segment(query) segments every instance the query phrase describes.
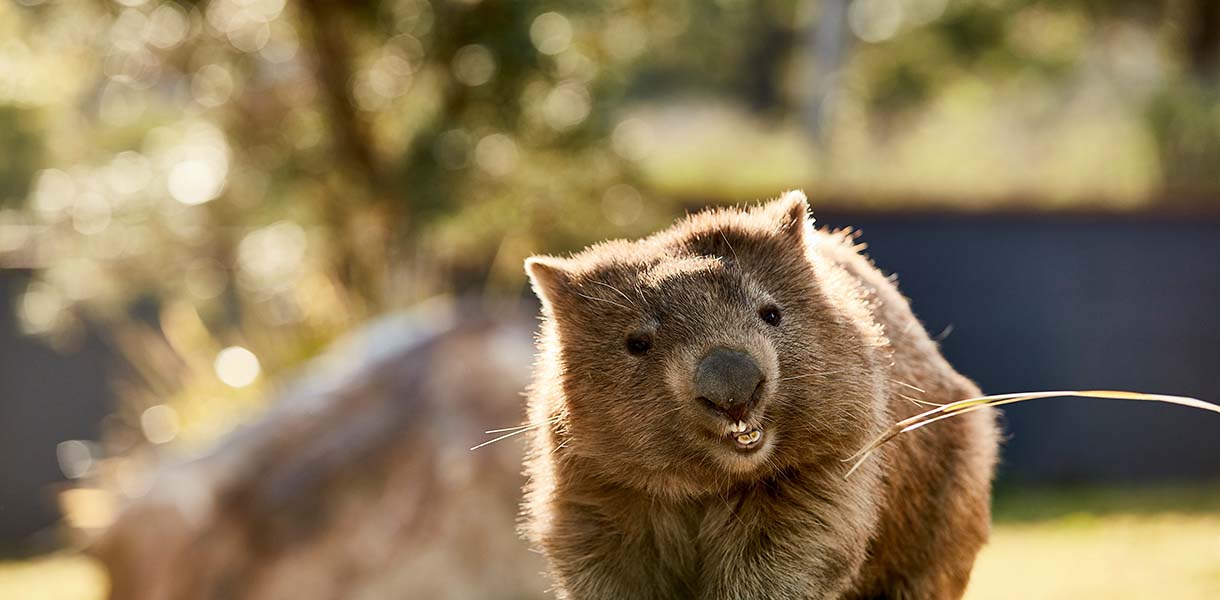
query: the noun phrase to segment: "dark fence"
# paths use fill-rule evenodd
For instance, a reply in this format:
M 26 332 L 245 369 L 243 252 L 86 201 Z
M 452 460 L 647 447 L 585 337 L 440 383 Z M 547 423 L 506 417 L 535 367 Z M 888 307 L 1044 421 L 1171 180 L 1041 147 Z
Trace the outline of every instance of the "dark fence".
M 72 439 L 98 439 L 101 420 L 114 406 L 107 368 L 114 366 L 103 345 L 93 338 L 84 340 L 79 350 L 62 355 L 40 341 L 22 335 L 17 326 L 14 306 L 25 286 L 27 274 L 21 271 L 0 269 L 0 553 L 43 549 L 55 541 L 53 532 L 48 529 L 58 517 L 53 487 L 63 481 L 56 454 L 57 443 Z
M 948 331 L 941 347 L 952 363 L 989 393 L 1069 389 L 1118 389 L 1188 395 L 1220 404 L 1220 219 L 1103 217 L 817 215 L 821 224 L 858 227 L 878 266 L 899 276 L 899 285 L 932 335 Z M 1220 479 L 1220 416 L 1175 406 L 1091 399 L 1046 399 L 1005 408 L 1007 434 L 1000 480 L 1007 483 L 1133 483 Z

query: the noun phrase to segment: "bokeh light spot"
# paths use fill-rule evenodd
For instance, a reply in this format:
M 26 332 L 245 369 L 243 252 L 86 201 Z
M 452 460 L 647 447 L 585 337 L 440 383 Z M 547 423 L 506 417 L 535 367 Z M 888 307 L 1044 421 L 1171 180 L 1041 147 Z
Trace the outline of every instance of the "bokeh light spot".
M 79 479 L 89 474 L 95 462 L 96 447 L 92 444 L 79 440 L 68 440 L 57 444 L 56 449 L 56 457 L 62 473 L 69 479 Z
M 943 14 L 949 0 L 905 0 L 903 7 L 903 15 L 907 22 L 913 25 L 923 25 L 931 22 L 937 19 Z
M 642 160 L 648 156 L 652 150 L 654 137 L 652 129 L 648 123 L 638 118 L 631 118 L 621 121 L 613 130 L 611 140 L 614 151 L 622 157 L 629 160 L 638 161 Z
M 32 199 L 33 207 L 37 210 L 41 217 L 50 221 L 57 220 L 71 204 L 76 191 L 76 186 L 72 177 L 67 173 L 58 169 L 46 169 L 38 173 L 34 180 Z
M 453 60 L 453 74 L 458 81 L 468 86 L 475 87 L 485 84 L 494 76 L 496 68 L 495 58 L 487 48 L 478 44 L 472 44 L 460 48 L 456 53 Z
M 184 10 L 174 2 L 167 2 L 157 7 L 149 16 L 149 28 L 147 35 L 150 43 L 159 48 L 166 49 L 174 47 L 183 41 L 189 31 L 190 24 Z
M 76 198 L 72 210 L 73 226 L 76 231 L 85 235 L 93 235 L 103 232 L 109 225 L 112 218 L 112 213 L 110 205 L 106 198 L 100 194 L 89 192 L 80 195 Z
M 144 190 L 152 179 L 153 174 L 149 160 L 140 153 L 132 151 L 124 151 L 115 156 L 105 170 L 104 174 L 108 187 L 119 195 L 125 196 L 135 194 Z
M 221 381 L 230 386 L 236 388 L 246 387 L 255 381 L 259 375 L 261 370 L 258 358 L 248 349 L 238 346 L 233 346 L 224 349 L 218 354 L 214 364 L 214 369 L 217 376 Z
M 646 48 L 648 41 L 647 33 L 633 18 L 626 16 L 611 19 L 609 24 L 601 32 L 601 42 L 607 53 L 612 57 L 621 61 L 630 61 L 641 55 Z
M 215 107 L 224 104 L 231 96 L 234 90 L 234 82 L 230 73 L 224 66 L 217 64 L 209 64 L 200 68 L 192 78 L 190 87 L 191 95 L 197 102 L 206 107 Z
M 224 173 L 210 162 L 198 159 L 191 159 L 180 162 L 174 166 L 169 175 L 168 184 L 170 193 L 175 199 L 184 204 L 193 205 L 201 204 L 212 200 L 218 196 L 223 186 L 224 178 Z
M 141 415 L 140 420 L 141 429 L 146 439 L 153 444 L 161 444 L 169 442 L 176 438 L 180 429 L 178 412 L 171 407 L 163 404 L 148 407 Z
M 903 17 L 902 6 L 898 0 L 853 0 L 848 10 L 848 21 L 852 30 L 861 40 L 872 43 L 882 42 L 894 36 L 902 23 Z
M 263 290 L 281 290 L 289 288 L 298 280 L 304 269 L 304 261 L 308 247 L 307 235 L 299 225 L 289 221 L 280 221 L 269 226 L 252 231 L 243 238 L 238 247 L 238 263 L 243 283 L 252 289 Z
M 609 222 L 617 226 L 624 226 L 629 225 L 637 221 L 642 213 L 643 199 L 638 190 L 629 184 L 618 184 L 611 187 L 603 194 L 602 205 L 602 210 L 605 217 Z
M 563 130 L 576 126 L 585 120 L 591 109 L 591 102 L 587 88 L 578 82 L 570 81 L 561 84 L 555 88 L 548 94 L 543 102 L 543 114 L 548 125 L 557 130 Z
M 486 136 L 479 141 L 475 149 L 475 161 L 482 170 L 495 177 L 500 177 L 510 174 L 516 167 L 518 160 L 518 151 L 515 143 L 509 136 L 499 133 Z
M 541 54 L 552 55 L 559 54 L 568 48 L 571 44 L 573 32 L 569 20 L 561 14 L 556 12 L 546 12 L 535 18 L 530 27 L 529 31 L 530 39 Z
M 21 320 L 22 329 L 27 333 L 35 334 L 48 332 L 54 329 L 61 316 L 61 312 L 67 307 L 62 294 L 55 288 L 43 282 L 31 282 L 22 296 L 18 308 L 18 315 Z

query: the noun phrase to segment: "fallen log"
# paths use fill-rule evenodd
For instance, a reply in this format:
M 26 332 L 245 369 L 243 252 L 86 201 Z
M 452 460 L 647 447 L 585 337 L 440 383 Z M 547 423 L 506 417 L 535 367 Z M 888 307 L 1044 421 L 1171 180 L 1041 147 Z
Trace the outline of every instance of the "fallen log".
M 528 381 L 533 321 L 519 316 L 491 318 L 449 304 L 382 319 L 310 363 L 262 417 L 220 440 L 207 454 L 184 463 L 161 466 L 148 493 L 128 501 L 90 550 L 110 572 L 112 599 L 137 600 L 400 598 L 531 598 L 543 595 L 542 562 L 515 534 L 520 488 L 522 443 L 512 440 L 469 451 L 487 437 L 481 432 L 522 422 L 521 392 Z

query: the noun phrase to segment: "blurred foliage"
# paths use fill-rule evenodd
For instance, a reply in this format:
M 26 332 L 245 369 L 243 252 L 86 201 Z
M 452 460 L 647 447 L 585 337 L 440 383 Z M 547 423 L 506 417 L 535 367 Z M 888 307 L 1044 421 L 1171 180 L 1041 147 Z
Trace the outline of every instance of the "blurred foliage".
M 751 200 L 793 187 L 807 187 L 819 205 L 850 209 L 1026 207 L 1156 210 L 1166 204 L 1164 190 L 1188 190 L 1191 203 L 1213 203 L 1220 185 L 1219 41 L 1210 0 L 1070 0 L 716 0 L 611 1 L 385 0 L 354 2 L 263 0 L 22 0 L 0 6 L 0 266 L 28 269 L 34 276 L 18 302 L 21 326 L 63 348 L 73 348 L 92 320 L 131 365 L 117 377 L 124 407 L 105 424 L 109 454 L 176 439 L 202 442 L 228 429 L 259 404 L 263 372 L 282 372 L 367 317 L 435 295 L 479 291 L 511 297 L 524 291 L 521 260 L 532 252 L 573 250 L 596 239 L 644 234 L 697 204 Z M 816 41 L 835 5 L 844 7 L 842 61 L 817 54 Z M 94 464 L 91 445 L 64 450 L 81 464 Z
M 5 149 L 5 160 L 0 161 L 0 208 L 12 205 L 20 205 L 28 191 L 30 183 L 30 175 L 37 169 L 41 162 L 41 140 L 32 121 L 36 116 L 31 112 L 17 107 L 0 105 L 0 148 Z

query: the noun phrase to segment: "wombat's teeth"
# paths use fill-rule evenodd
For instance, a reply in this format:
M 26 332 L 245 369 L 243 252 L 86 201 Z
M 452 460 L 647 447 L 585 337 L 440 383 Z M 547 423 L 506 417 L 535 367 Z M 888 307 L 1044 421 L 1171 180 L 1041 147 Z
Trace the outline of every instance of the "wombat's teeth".
M 756 429 L 747 434 L 743 433 L 736 436 L 736 440 L 741 444 L 746 445 L 756 442 L 761 438 L 761 431 Z
M 745 433 L 748 427 L 744 421 L 739 421 L 732 425 L 731 424 L 730 431 L 734 433 Z

